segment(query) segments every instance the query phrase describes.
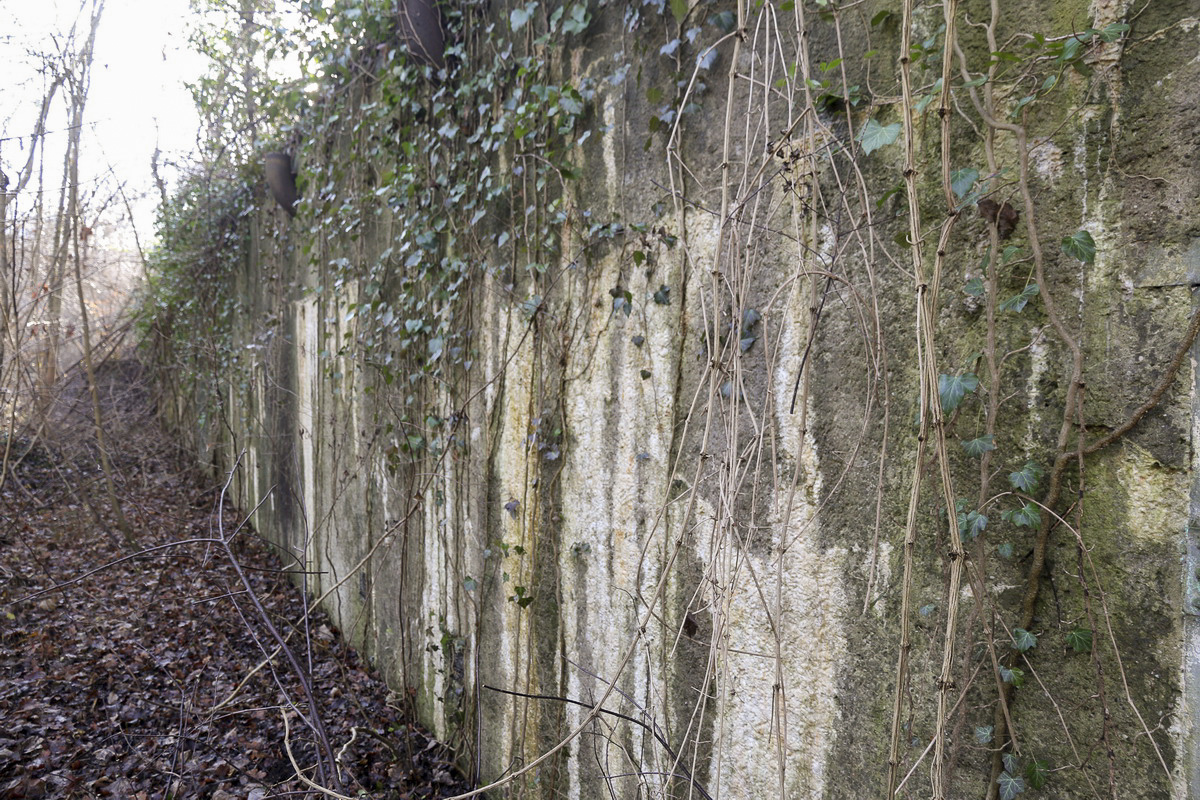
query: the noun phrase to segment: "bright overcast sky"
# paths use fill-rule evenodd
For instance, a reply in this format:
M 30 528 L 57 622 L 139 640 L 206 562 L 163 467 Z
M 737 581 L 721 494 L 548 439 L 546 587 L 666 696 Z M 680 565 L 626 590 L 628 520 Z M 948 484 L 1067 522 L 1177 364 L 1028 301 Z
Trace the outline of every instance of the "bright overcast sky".
M 153 189 L 149 162 L 157 145 L 166 160 L 180 160 L 193 150 L 198 119 L 183 81 L 193 79 L 201 68 L 201 60 L 187 49 L 188 0 L 107 0 L 100 23 L 85 119 L 80 181 L 86 187 L 95 185 L 111 172 L 124 184 L 131 199 Z M 0 84 L 0 163 L 11 179 L 24 163 L 30 133 L 44 86 L 36 71 L 37 61 L 28 55 L 29 50 L 51 50 L 54 32 L 68 30 L 83 3 L 79 0 L 0 0 L 0 64 L 4 64 L 4 77 Z M 65 146 L 63 104 L 47 126 L 56 133 L 47 139 L 46 162 L 48 171 L 61 163 Z M 138 228 L 144 242 L 153 229 L 154 197 L 135 206 Z M 48 189 L 57 192 L 57 181 L 47 173 Z M 170 181 L 174 171 L 166 168 L 164 177 Z

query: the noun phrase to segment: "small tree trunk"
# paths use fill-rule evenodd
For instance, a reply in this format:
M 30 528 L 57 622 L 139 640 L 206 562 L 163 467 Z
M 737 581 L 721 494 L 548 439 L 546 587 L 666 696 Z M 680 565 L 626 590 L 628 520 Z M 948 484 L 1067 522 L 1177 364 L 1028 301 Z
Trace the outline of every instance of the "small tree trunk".
M 73 257 L 74 276 L 80 316 L 83 346 L 83 357 L 92 405 L 96 439 L 110 506 L 128 545 L 134 543 L 133 532 L 124 514 L 116 489 L 104 430 L 102 412 L 96 381 L 91 342 L 89 319 L 82 276 L 83 257 L 80 230 L 81 210 L 79 206 L 78 176 L 79 143 L 88 89 L 94 41 L 103 7 L 103 0 L 99 1 L 93 8 L 89 37 L 80 56 L 79 69 L 72 82 L 71 99 L 72 113 L 69 148 L 69 209 L 67 229 Z

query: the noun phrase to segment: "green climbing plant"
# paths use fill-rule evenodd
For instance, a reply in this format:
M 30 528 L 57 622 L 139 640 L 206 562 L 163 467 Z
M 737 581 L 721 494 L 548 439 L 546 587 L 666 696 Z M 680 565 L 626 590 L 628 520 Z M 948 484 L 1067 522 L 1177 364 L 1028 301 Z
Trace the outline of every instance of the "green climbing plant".
M 551 491 L 573 444 L 564 402 L 568 351 L 598 349 L 577 321 L 597 309 L 601 334 L 634 347 L 629 363 L 644 387 L 674 379 L 697 399 L 673 420 L 671 498 L 691 520 L 702 497 L 714 510 L 712 553 L 772 550 L 776 575 L 753 577 L 775 639 L 773 707 L 785 708 L 786 615 L 784 563 L 794 542 L 759 542 L 759 531 L 811 512 L 800 527 L 819 526 L 863 453 L 878 444 L 870 562 L 862 608 L 888 608 L 881 637 L 897 649 L 884 793 L 931 791 L 937 797 L 979 790 L 1004 800 L 1097 771 L 1073 737 L 1082 729 L 1101 743 L 1109 795 L 1119 796 L 1108 674 L 1119 660 L 1082 530 L 1087 461 L 1130 429 L 1092 438 L 1085 423 L 1085 344 L 1072 303 L 1105 253 L 1101 229 L 1082 207 L 1054 215 L 1035 158 L 1063 145 L 1106 77 L 1095 66 L 1131 29 L 1125 20 L 1032 31 L 994 4 L 978 20 L 953 3 L 880 9 L 829 0 L 737 2 L 531 0 L 495 7 L 473 2 L 440 6 L 446 43 L 442 64 L 412 56 L 399 39 L 391 2 L 303 0 L 253 48 L 235 36 L 220 52 L 291 54 L 299 74 L 241 96 L 240 121 L 211 125 L 206 159 L 229 167 L 197 172 L 167 207 L 143 318 L 147 336 L 190 365 L 188 380 L 249 387 L 263 360 L 231 323 L 249 310 L 231 278 L 249 261 L 252 242 L 270 241 L 279 260 L 271 289 L 312 315 L 317 365 L 334 390 L 372 397 L 367 452 L 423 503 L 446 503 L 436 467 L 469 455 L 465 410 L 491 376 L 479 377 L 483 306 L 517 320 L 536 351 L 523 448 L 534 457 L 526 494 L 496 496 L 482 566 L 455 579 L 470 603 L 500 596 L 504 618 L 557 630 L 551 544 L 534 542 L 557 514 Z M 817 370 L 837 370 L 828 331 L 862 335 L 864 431 L 839 474 L 821 490 L 809 470 L 816 436 Z M 665 179 L 623 219 L 586 185 L 604 138 L 639 143 L 643 157 L 664 161 Z M 267 201 L 257 164 L 266 149 L 288 149 L 298 169 L 301 199 L 293 221 Z M 1055 619 L 1045 616 L 1048 554 L 1056 537 L 1070 537 L 1081 598 Z M 696 374 L 663 376 L 647 319 L 679 309 Z M 719 632 L 731 620 L 722 591 L 740 577 L 709 564 L 694 589 Z M 444 653 L 443 680 L 461 680 L 462 634 L 442 618 L 425 627 L 429 652 Z M 569 62 L 597 31 L 626 43 L 622 63 L 585 69 Z M 1055 728 L 1017 737 L 1014 727 L 1038 718 L 1030 695 L 1054 699 L 1061 690 L 1074 697 Z M 715 635 L 694 714 L 702 720 L 730 653 Z M 782 712 L 771 721 L 782 797 L 790 745 Z M 218 74 L 198 93 L 214 121 L 228 99 Z M 775 247 L 793 259 L 781 285 L 763 286 Z M 712 753 L 702 721 L 690 730 L 692 754 Z M 690 609 L 672 636 L 692 639 L 698 626 Z M 1159 752 L 1158 733 L 1143 722 L 1139 745 Z M 803 320 L 779 320 L 790 292 Z M 569 548 L 580 566 L 592 555 L 585 542 Z M 465 703 L 460 686 L 441 695 Z

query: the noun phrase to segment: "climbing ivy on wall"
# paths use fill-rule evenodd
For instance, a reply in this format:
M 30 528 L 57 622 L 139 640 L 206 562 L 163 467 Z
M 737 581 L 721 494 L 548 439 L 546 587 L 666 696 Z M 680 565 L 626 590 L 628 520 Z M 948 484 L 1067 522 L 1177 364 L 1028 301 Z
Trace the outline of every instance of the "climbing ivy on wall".
M 393 469 L 425 467 L 457 446 L 461 411 L 480 386 L 476 287 L 487 278 L 539 338 L 568 350 L 579 330 L 555 315 L 555 297 L 572 280 L 610 314 L 611 329 L 640 351 L 647 338 L 635 325 L 647 309 L 687 305 L 682 341 L 696 346 L 692 408 L 679 411 L 672 453 L 672 496 L 693 520 L 703 492 L 715 509 L 711 552 L 747 547 L 765 519 L 789 532 L 806 486 L 814 496 L 802 535 L 832 523 L 849 486 L 875 488 L 864 509 L 872 554 L 860 592 L 863 612 L 887 607 L 887 652 L 895 655 L 887 738 L 873 745 L 886 795 L 983 791 L 1004 800 L 1063 781 L 1090 785 L 1093 795 L 1121 797 L 1113 713 L 1125 706 L 1140 728 L 1137 749 L 1170 774 L 1163 749 L 1128 687 L 1102 584 L 1083 530 L 1087 462 L 1132 430 L 1167 394 L 1197 331 L 1197 318 L 1159 358 L 1150 390 L 1127 418 L 1089 434 L 1084 393 L 1089 355 L 1084 299 L 1106 249 L 1094 190 L 1055 187 L 1047 176 L 1075 146 L 1088 155 L 1106 146 L 1088 105 L 1112 119 L 1110 84 L 1131 26 L 1123 17 L 1068 25 L 1049 12 L 1013 19 L 999 6 L 805 2 L 528 2 L 443 4 L 444 60 L 421 58 L 400 42 L 390 2 L 295 3 L 290 29 L 274 28 L 263 44 L 295 56 L 300 77 L 261 82 L 255 147 L 209 149 L 210 168 L 187 182 L 167 206 L 143 319 L 159 363 L 185 362 L 196 381 L 248 383 L 248 361 L 231 339 L 230 320 L 245 309 L 227 277 L 247 258 L 252 219 L 264 220 L 281 251 L 293 246 L 309 277 L 285 288 L 322 310 L 321 364 L 332 379 L 387 397 L 389 439 L 380 445 Z M 809 412 L 845 413 L 820 395 L 848 348 L 833 339 L 858 341 L 861 428 L 845 460 L 819 490 L 807 461 L 818 433 Z M 652 189 L 639 185 L 632 219 L 592 201 L 586 176 L 604 138 L 631 142 L 662 165 Z M 694 606 L 658 621 L 691 639 L 701 607 L 711 616 L 711 653 L 698 695 L 715 694 L 727 660 L 728 589 L 740 576 L 702 566 Z M 533 440 L 543 464 L 557 464 L 571 444 L 561 376 L 541 373 Z M 296 221 L 268 209 L 256 166 L 264 147 L 291 151 L 302 183 Z M 525 548 L 498 541 L 485 552 L 522 561 L 506 597 L 524 613 L 554 602 Z M 1071 537 L 1075 563 L 1065 567 L 1082 597 L 1054 621 L 1044 614 L 1053 537 Z M 626 64 L 577 70 L 569 59 L 592 48 L 597 28 L 627 39 Z M 770 544 L 775 596 L 756 584 L 757 602 L 782 619 L 789 544 Z M 629 289 L 635 269 L 649 275 L 667 250 L 687 266 L 679 284 L 652 281 L 644 297 Z M 1022 730 L 1036 691 L 1055 705 L 1058 728 Z M 788 794 L 786 714 L 773 719 L 780 797 Z M 602 257 L 620 261 L 619 279 L 601 285 L 588 265 Z M 607 128 L 599 112 L 604 103 L 621 105 L 621 129 Z M 525 512 L 520 499 L 504 497 L 500 509 L 515 521 Z M 442 629 L 438 647 L 461 651 L 459 633 Z M 1065 688 L 1077 710 L 1064 712 L 1049 685 Z M 774 628 L 777 666 L 788 656 L 781 626 Z M 461 575 L 463 592 L 480 592 L 482 576 Z M 1050 642 L 1063 652 L 1039 676 Z M 719 751 L 695 733 L 691 753 Z M 772 701 L 786 705 L 782 666 Z M 682 537 L 668 547 L 670 565 L 685 546 Z M 1016 596 L 997 597 L 998 584 L 1017 586 Z
M 159 245 L 149 253 L 147 281 L 137 321 L 149 363 L 160 366 L 159 382 L 167 396 L 198 403 L 182 412 L 194 416 L 203 428 L 211 415 L 223 405 L 223 384 L 239 371 L 239 355 L 234 347 L 233 332 L 235 320 L 247 313 L 243 299 L 233 291 L 229 277 L 244 266 L 248 234 L 243 222 L 257 207 L 246 177 L 234 173 L 218 174 L 197 172 L 184 177 L 168 205 L 161 209 L 158 227 Z
M 379 373 L 386 385 L 419 377 L 444 378 L 447 370 L 473 361 L 469 326 L 463 317 L 466 282 L 487 272 L 513 291 L 518 282 L 536 287 L 561 261 L 574 243 L 561 241 L 571 229 L 571 199 L 565 185 L 576 178 L 572 149 L 591 135 L 584 114 L 591 88 L 558 82 L 549 43 L 580 32 L 588 19 L 579 5 L 573 15 L 536 13 L 536 5 L 514 10 L 507 22 L 483 17 L 483 8 L 468 6 L 443 11 L 451 40 L 444 69 L 418 63 L 387 39 L 389 15 L 378 10 L 364 27 L 368 8 L 351 3 L 344 9 L 313 13 L 316 22 L 327 21 L 328 38 L 314 52 L 323 85 L 339 87 L 314 103 L 300 155 L 311 191 L 301 216 L 312 222 L 314 249 L 358 240 L 381 223 L 396 232 L 391 246 L 363 261 L 340 255 L 322 264 L 322 281 L 313 291 L 337 295 L 353 284 L 358 294 L 346 304 L 346 321 L 354 320 L 352 340 L 335 343 L 340 352 L 350 351 Z M 537 310 L 535 288 L 525 298 L 530 312 Z M 338 141 L 350 127 L 354 142 L 346 148 Z

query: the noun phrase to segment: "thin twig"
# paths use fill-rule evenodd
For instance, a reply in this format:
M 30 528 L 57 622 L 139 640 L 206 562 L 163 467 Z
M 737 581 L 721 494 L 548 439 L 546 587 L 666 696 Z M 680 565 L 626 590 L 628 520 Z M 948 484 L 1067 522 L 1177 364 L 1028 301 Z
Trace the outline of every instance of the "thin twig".
M 688 769 L 680 762 L 679 757 L 675 751 L 657 730 L 643 721 L 623 713 L 597 707 L 599 713 L 607 715 L 633 723 L 643 728 L 663 747 L 683 772 L 683 776 L 673 775 L 675 777 L 682 777 L 698 790 L 708 800 L 714 800 L 708 792 L 692 775 Z M 587 708 L 593 708 L 592 704 L 562 696 L 528 693 L 500 688 L 484 684 L 481 688 L 507 695 L 528 699 L 555 701 Z

